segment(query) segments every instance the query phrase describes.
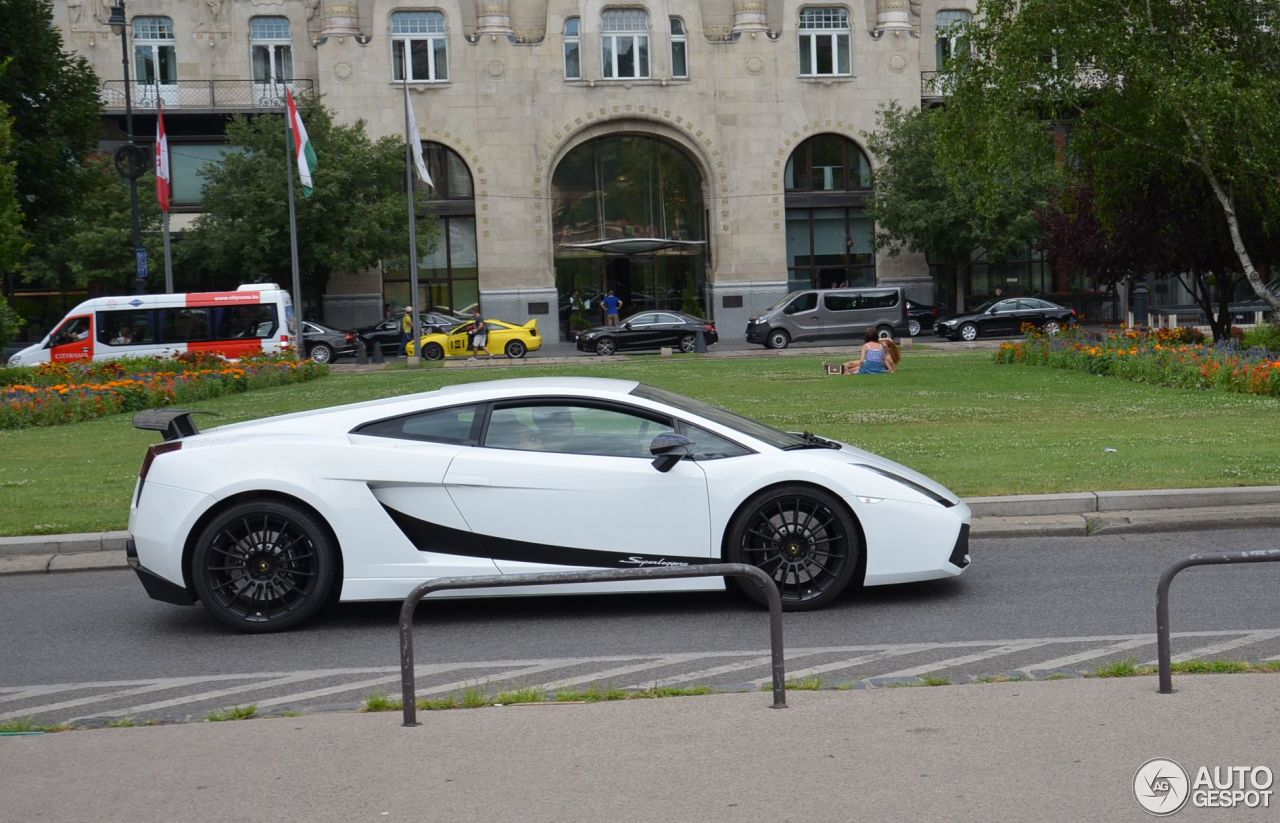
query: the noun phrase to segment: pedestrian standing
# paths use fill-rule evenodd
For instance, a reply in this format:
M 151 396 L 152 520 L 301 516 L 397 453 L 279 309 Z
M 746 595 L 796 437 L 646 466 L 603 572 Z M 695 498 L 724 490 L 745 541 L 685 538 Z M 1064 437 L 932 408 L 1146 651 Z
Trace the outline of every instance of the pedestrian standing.
M 615 295 L 613 291 L 609 290 L 602 302 L 606 313 L 606 324 L 610 326 L 617 325 L 619 318 L 619 314 L 623 301 Z
M 407 345 L 412 338 L 414 329 L 413 314 L 413 307 L 410 305 L 405 307 L 400 324 L 400 354 L 408 356 Z

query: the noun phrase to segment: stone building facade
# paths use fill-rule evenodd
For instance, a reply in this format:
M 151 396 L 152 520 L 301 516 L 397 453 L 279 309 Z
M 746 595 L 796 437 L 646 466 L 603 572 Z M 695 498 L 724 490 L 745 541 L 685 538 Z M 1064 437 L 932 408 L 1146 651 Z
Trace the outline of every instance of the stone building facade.
M 365 120 L 373 137 L 404 134 L 403 75 L 439 193 L 436 203 L 442 231 L 436 251 L 420 263 L 421 303 L 461 308 L 479 300 L 487 315 L 565 331 L 572 292 L 585 303 L 613 289 L 634 309 L 680 307 L 692 299 L 728 334 L 797 285 L 899 285 L 924 303 L 933 297 L 928 267 L 922 256 L 876 254 L 863 206 L 877 159 L 866 154 L 865 137 L 883 104 L 919 105 L 934 96 L 936 63 L 950 46 L 938 23 L 970 15 L 976 0 L 849 0 L 842 2 L 775 0 L 129 0 L 138 139 L 148 141 L 146 112 L 161 97 L 174 146 L 190 145 L 191 159 L 216 156 L 218 117 L 277 106 L 279 80 L 319 94 L 341 121 Z M 69 46 L 89 59 L 101 78 L 107 117 L 119 118 L 123 101 L 119 41 L 105 25 L 113 0 L 57 0 L 54 19 Z M 409 301 L 405 264 L 388 260 L 382 269 L 333 277 L 324 300 L 325 319 L 340 327 L 369 322 Z M 198 212 L 198 174 L 186 185 Z

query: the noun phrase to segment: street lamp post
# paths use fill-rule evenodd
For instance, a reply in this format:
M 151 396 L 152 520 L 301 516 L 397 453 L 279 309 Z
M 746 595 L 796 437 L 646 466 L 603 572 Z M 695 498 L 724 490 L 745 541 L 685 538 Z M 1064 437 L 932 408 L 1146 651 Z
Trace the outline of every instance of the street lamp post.
M 117 171 L 129 181 L 130 193 L 133 247 L 135 252 L 135 276 L 134 291 L 138 293 L 145 291 L 145 282 L 148 275 L 146 252 L 141 242 L 141 234 L 137 179 L 146 171 L 149 159 L 144 151 L 135 144 L 131 98 L 131 86 L 128 55 L 129 47 L 126 32 L 129 26 L 125 13 L 124 0 L 120 0 L 112 7 L 108 23 L 113 32 L 121 37 L 124 86 L 127 146 L 116 152 L 115 160 Z

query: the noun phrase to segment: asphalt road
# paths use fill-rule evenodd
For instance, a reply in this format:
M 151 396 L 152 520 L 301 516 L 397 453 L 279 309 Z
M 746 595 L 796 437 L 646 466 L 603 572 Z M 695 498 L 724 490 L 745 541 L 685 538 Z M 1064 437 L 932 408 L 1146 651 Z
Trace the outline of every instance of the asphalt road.
M 149 600 L 130 571 L 9 576 L 0 580 L 0 718 L 24 716 L 63 720 L 140 711 L 171 719 L 200 715 L 209 706 L 256 703 L 309 709 L 353 707 L 372 691 L 395 692 L 398 669 L 397 604 L 340 604 L 304 628 L 286 634 L 247 636 L 225 630 L 198 607 L 175 607 Z M 1008 672 L 1082 671 L 1112 660 L 1154 658 L 1155 584 L 1166 564 L 1188 553 L 1277 547 L 1275 530 L 1231 530 L 1174 534 L 974 541 L 971 572 L 954 581 L 865 589 L 820 612 L 785 615 L 788 675 L 822 674 L 827 685 L 916 678 L 927 672 L 962 680 Z M 425 603 L 418 611 L 417 663 L 443 668 L 434 681 L 437 691 L 494 677 L 497 688 L 549 683 L 564 687 L 708 682 L 722 688 L 755 688 L 767 674 L 767 615 L 731 594 L 492 599 Z M 1280 564 L 1188 569 L 1173 586 L 1172 625 L 1174 632 L 1201 634 L 1175 639 L 1174 651 L 1209 658 L 1280 659 Z

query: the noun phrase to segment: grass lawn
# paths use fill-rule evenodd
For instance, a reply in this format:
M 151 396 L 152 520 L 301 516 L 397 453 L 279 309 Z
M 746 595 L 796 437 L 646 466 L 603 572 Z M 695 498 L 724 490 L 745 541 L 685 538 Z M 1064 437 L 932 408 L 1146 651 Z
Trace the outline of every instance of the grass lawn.
M 820 373 L 820 358 L 799 356 L 727 359 L 637 357 L 622 363 L 585 362 L 562 366 L 536 366 L 536 360 L 510 368 L 393 370 L 362 374 L 337 374 L 311 382 L 234 395 L 194 404 L 193 408 L 218 414 L 196 418 L 203 428 L 287 412 L 427 390 L 451 383 L 515 376 L 578 375 L 630 378 L 714 402 L 781 428 L 813 431 L 862 446 L 929 474 L 963 496 L 1103 490 L 1280 484 L 1280 399 L 1153 387 L 1045 367 L 995 366 L 987 352 L 908 351 L 900 374 L 881 377 L 828 377 Z M 48 534 L 125 528 L 135 477 L 146 446 L 159 441 L 156 433 L 133 430 L 128 414 L 53 428 L 0 431 L 0 535 Z

